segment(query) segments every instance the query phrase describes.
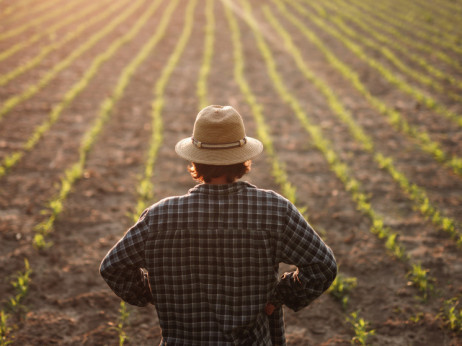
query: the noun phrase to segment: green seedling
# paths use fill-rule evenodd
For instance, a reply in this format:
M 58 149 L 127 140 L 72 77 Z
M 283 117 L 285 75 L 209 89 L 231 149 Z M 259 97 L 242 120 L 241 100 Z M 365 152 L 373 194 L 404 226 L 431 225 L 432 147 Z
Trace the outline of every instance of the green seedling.
M 375 335 L 375 330 L 367 330 L 368 323 L 364 319 L 359 317 L 359 312 L 354 312 L 346 319 L 353 327 L 355 335 L 352 339 L 351 342 L 352 345 L 367 345 L 367 339 L 371 336 Z
M 14 311 L 23 310 L 24 308 L 21 303 L 24 298 L 27 294 L 29 289 L 30 279 L 30 275 L 32 271 L 30 267 L 28 259 L 24 259 L 25 267 L 24 271 L 17 273 L 16 280 L 11 282 L 12 285 L 15 289 L 15 296 L 10 298 L 9 303 L 11 310 Z
M 128 322 L 128 321 L 130 314 L 126 307 L 126 305 L 124 301 L 120 301 L 119 316 L 117 324 L 117 325 L 110 328 L 112 330 L 116 331 L 118 334 L 119 342 L 119 346 L 123 346 L 126 340 L 127 342 L 128 339 L 128 335 L 127 337 L 125 330 L 124 332 L 124 327 Z
M 447 327 L 451 330 L 457 332 L 462 332 L 462 309 L 458 308 L 459 302 L 459 298 L 452 298 L 445 301 L 443 308 L 443 318 Z
M 8 320 L 9 316 L 5 311 L 1 310 L 0 313 L 0 346 L 5 346 L 11 344 L 12 342 L 10 339 L 10 334 L 12 330 L 12 328 L 8 326 Z
M 34 248 L 35 248 L 38 250 L 45 250 L 49 248 L 53 245 L 53 242 L 51 241 L 47 241 L 44 236 L 43 234 L 37 233 L 34 235 L 33 244 Z
M 418 289 L 421 294 L 421 298 L 424 302 L 428 299 L 430 294 L 434 292 L 434 287 L 433 283 L 436 279 L 429 277 L 428 272 L 430 270 L 422 268 L 420 264 L 413 264 L 411 271 L 407 275 L 410 280 L 407 284 L 414 286 Z
M 342 304 L 342 309 L 346 310 L 348 302 L 349 297 L 349 293 L 357 286 L 357 278 L 353 277 L 346 277 L 340 273 L 339 273 L 329 289 L 329 293 L 337 300 Z

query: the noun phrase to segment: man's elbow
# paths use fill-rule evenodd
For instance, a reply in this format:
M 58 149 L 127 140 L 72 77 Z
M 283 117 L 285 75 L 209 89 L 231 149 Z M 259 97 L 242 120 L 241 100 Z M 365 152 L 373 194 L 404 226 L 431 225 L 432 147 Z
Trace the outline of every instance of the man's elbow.
M 329 261 L 326 261 L 326 269 L 325 273 L 326 279 L 324 287 L 324 291 L 328 289 L 331 286 L 335 279 L 337 275 L 338 271 L 338 267 L 335 258 L 331 252 L 331 255 Z

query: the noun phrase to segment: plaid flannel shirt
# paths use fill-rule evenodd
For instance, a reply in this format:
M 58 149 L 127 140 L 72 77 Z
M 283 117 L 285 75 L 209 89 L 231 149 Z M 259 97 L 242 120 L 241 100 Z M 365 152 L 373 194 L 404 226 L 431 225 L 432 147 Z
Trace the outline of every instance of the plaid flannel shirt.
M 150 303 L 155 305 L 162 331 L 162 345 L 285 345 L 282 304 L 296 311 L 308 305 L 329 287 L 338 272 L 332 250 L 324 243 L 294 206 L 285 198 L 272 191 L 259 189 L 245 181 L 222 185 L 199 184 L 183 196 L 166 198 L 147 209 L 141 216 L 139 220 L 109 252 L 103 260 L 100 269 L 101 274 L 112 290 L 125 301 L 133 305 L 144 306 Z M 278 279 L 278 266 L 280 262 L 296 265 L 298 269 Z M 264 312 L 267 302 L 276 306 L 274 313 L 269 316 Z

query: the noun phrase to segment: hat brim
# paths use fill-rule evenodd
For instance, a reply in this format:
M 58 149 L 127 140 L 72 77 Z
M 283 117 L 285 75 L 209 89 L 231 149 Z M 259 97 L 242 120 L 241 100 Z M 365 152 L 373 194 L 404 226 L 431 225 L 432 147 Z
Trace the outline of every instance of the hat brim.
M 252 159 L 259 155 L 263 150 L 263 144 L 257 139 L 250 137 L 246 137 L 247 142 L 243 146 L 234 148 L 224 149 L 213 149 L 197 148 L 192 142 L 191 136 L 178 142 L 175 147 L 176 153 L 181 157 L 191 162 L 213 165 L 231 165 L 247 161 Z

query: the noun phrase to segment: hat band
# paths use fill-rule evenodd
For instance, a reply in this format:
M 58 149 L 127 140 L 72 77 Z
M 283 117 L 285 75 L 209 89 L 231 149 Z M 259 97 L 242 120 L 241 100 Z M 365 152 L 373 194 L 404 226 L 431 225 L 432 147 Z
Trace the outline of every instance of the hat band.
M 200 149 L 228 149 L 232 148 L 241 147 L 246 144 L 247 140 L 245 137 L 242 139 L 238 141 L 230 143 L 217 144 L 203 143 L 197 140 L 192 137 L 192 142 L 194 146 Z

